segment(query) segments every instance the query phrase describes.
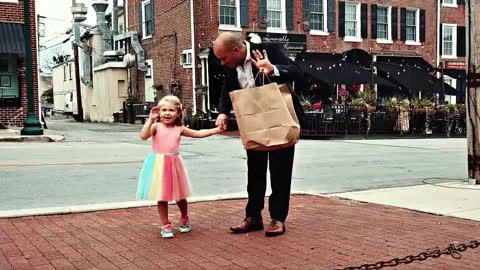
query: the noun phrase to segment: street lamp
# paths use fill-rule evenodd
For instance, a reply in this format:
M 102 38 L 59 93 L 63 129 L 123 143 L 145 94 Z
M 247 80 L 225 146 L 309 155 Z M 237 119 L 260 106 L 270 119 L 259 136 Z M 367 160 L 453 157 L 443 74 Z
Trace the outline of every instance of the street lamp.
M 43 129 L 40 123 L 35 114 L 35 109 L 34 102 L 35 100 L 33 88 L 32 53 L 30 25 L 30 0 L 24 0 L 24 26 L 25 52 L 26 79 L 27 89 L 28 113 L 26 118 L 24 122 L 24 126 L 21 131 L 21 135 L 43 135 Z

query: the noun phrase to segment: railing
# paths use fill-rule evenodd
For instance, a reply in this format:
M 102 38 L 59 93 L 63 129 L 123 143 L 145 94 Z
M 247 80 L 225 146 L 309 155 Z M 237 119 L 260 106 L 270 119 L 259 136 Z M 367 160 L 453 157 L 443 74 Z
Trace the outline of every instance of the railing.
M 465 136 L 466 130 L 465 112 L 449 112 L 442 110 L 429 109 L 430 111 L 410 109 L 401 110 L 397 109 L 387 109 L 367 110 L 366 107 L 337 105 L 333 106 L 323 106 L 320 111 L 310 111 L 305 113 L 306 117 L 302 129 L 302 137 L 330 137 L 350 135 L 395 134 L 419 134 L 441 136 Z

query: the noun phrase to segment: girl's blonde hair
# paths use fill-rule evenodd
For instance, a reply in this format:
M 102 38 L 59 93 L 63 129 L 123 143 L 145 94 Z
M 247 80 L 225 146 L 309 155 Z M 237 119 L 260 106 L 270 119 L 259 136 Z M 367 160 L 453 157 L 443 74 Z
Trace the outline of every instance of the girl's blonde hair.
M 161 109 L 163 105 L 168 103 L 169 104 L 174 105 L 176 108 L 178 113 L 178 117 L 175 119 L 174 124 L 174 125 L 179 126 L 183 126 L 183 106 L 179 98 L 173 95 L 166 95 L 168 96 L 164 96 L 158 103 L 157 106 L 160 110 Z

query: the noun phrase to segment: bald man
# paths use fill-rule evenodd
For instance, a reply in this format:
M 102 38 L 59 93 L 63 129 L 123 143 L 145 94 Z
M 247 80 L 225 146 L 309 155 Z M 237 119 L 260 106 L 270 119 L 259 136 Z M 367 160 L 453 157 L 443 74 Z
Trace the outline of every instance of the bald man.
M 287 57 L 279 46 L 264 44 L 253 44 L 242 39 L 240 35 L 228 32 L 222 32 L 215 41 L 213 48 L 214 53 L 224 66 L 229 67 L 226 76 L 226 84 L 220 96 L 219 107 L 219 115 L 216 121 L 216 125 L 226 128 L 229 114 L 232 108 L 229 92 L 237 89 L 250 88 L 263 85 L 262 74 L 269 77 L 264 79 L 265 83 L 274 82 L 287 85 L 292 95 L 297 116 L 301 123 L 304 117 L 304 113 L 298 98 L 292 90 L 291 82 L 303 79 L 303 73 L 300 69 L 291 59 Z M 269 198 L 269 209 L 271 221 L 266 231 L 266 236 L 275 236 L 283 234 L 286 230 L 285 223 L 288 213 L 295 145 L 282 149 L 271 151 L 259 151 L 247 150 L 248 183 L 247 187 L 248 197 L 245 216 L 241 223 L 237 226 L 230 227 L 231 233 L 244 233 L 264 229 L 261 213 L 264 207 L 264 200 L 266 189 L 266 177 L 268 165 L 270 170 L 272 193 Z M 260 72 L 259 77 L 255 76 Z

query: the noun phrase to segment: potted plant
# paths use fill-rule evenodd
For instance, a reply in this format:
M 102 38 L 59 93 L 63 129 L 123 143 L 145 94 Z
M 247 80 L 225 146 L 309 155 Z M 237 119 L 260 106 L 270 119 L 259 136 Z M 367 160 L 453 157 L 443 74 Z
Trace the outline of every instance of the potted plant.
M 299 98 L 300 98 L 300 102 L 305 112 L 306 111 L 312 111 L 312 98 L 311 96 L 307 96 L 302 94 Z
M 366 112 L 368 109 L 366 102 L 360 97 L 359 98 L 355 98 L 351 100 L 350 107 L 353 111 L 362 112 Z

